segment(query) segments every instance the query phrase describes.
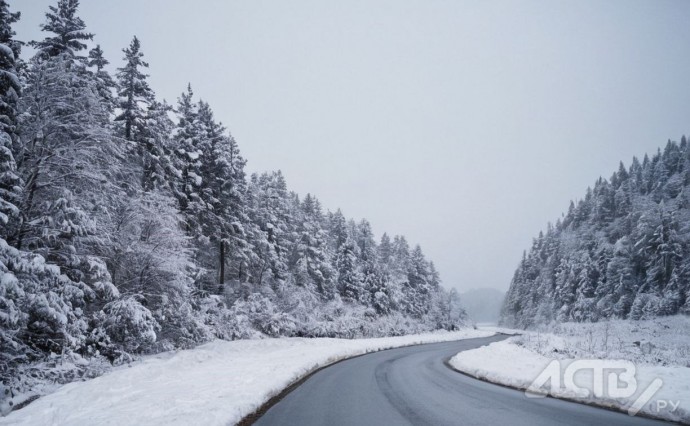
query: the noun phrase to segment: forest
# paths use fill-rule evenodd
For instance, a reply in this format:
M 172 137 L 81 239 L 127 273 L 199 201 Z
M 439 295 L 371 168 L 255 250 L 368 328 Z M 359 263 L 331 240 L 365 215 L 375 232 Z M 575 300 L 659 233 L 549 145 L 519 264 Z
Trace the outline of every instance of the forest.
M 143 43 L 136 36 L 123 48 L 113 73 L 97 39 L 78 14 L 79 0 L 60 0 L 45 13 L 43 40 L 17 41 L 12 26 L 21 16 L 0 0 L 0 349 L 0 375 L 4 397 L 47 380 L 60 383 L 94 375 L 108 365 L 128 362 L 139 355 L 195 346 L 208 340 L 287 336 L 347 338 L 396 335 L 465 326 L 466 320 L 456 292 L 443 289 L 439 274 L 418 245 L 412 247 L 403 236 L 375 235 L 368 221 L 347 219 L 340 210 L 327 211 L 314 195 L 301 196 L 289 190 L 281 171 L 247 175 L 246 163 L 233 136 L 214 115 L 211 106 L 186 86 L 173 106 L 156 96 L 150 85 Z M 25 59 L 21 54 L 28 46 L 34 55 Z
M 502 309 L 503 325 L 525 328 L 553 322 L 594 322 L 611 318 L 639 320 L 678 314 L 690 314 L 690 147 L 684 135 L 679 142 L 671 141 L 651 157 L 645 155 L 642 161 L 635 157 L 628 168 L 622 163 L 609 180 L 599 178 L 593 188 L 588 189 L 583 199 L 571 203 L 567 213 L 535 238 L 529 252 L 525 252 L 514 275 Z

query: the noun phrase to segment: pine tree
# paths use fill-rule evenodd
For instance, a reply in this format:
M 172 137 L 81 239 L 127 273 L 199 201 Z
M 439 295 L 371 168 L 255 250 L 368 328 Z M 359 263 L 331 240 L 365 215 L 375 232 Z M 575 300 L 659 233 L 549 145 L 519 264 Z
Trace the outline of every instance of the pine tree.
M 118 81 L 118 106 L 120 113 L 114 120 L 124 123 L 124 138 L 128 140 L 137 141 L 141 140 L 147 109 L 155 97 L 147 82 L 148 75 L 142 72 L 142 68 L 148 68 L 149 64 L 144 61 L 139 40 L 135 35 L 128 48 L 123 49 L 125 65 L 118 69 L 117 77 Z
M 21 217 L 19 207 L 21 200 L 21 190 L 23 183 L 17 173 L 17 168 L 13 151 L 18 143 L 17 124 L 17 105 L 21 91 L 21 87 L 17 73 L 16 63 L 20 50 L 20 44 L 13 39 L 14 35 L 11 25 L 19 20 L 19 12 L 11 13 L 5 0 L 0 0 L 0 226 L 0 239 L 10 239 L 16 233 Z
M 410 259 L 410 252 L 408 242 L 404 236 L 396 235 L 393 240 L 393 251 L 392 268 L 391 272 L 394 279 L 407 279 L 408 266 Z
M 279 283 L 288 278 L 288 256 L 292 247 L 291 234 L 294 228 L 294 224 L 291 219 L 290 202 L 285 180 L 281 172 L 259 174 L 252 175 L 247 193 L 249 214 L 257 230 L 253 244 L 257 260 L 253 266 L 256 283 L 261 284 L 268 281 L 274 290 Z
M 76 15 L 79 5 L 79 0 L 58 0 L 57 6 L 49 6 L 49 12 L 46 13 L 46 22 L 40 26 L 43 31 L 50 32 L 54 34 L 41 41 L 33 41 L 29 44 L 38 50 L 38 56 L 44 58 L 57 56 L 61 54 L 67 54 L 74 57 L 76 53 L 87 48 L 85 41 L 93 39 L 93 34 L 86 32 L 86 26 L 82 19 Z
M 233 137 L 227 133 L 227 129 L 220 123 L 215 121 L 212 110 L 207 103 L 200 101 L 198 105 L 198 118 L 201 131 L 201 164 L 200 171 L 202 176 L 201 195 L 206 202 L 207 207 L 203 214 L 203 233 L 218 248 L 219 284 L 221 291 L 225 280 L 225 264 L 230 265 L 229 275 L 241 282 L 251 281 L 249 266 L 253 261 L 253 255 L 248 240 L 253 231 L 250 227 L 250 221 L 246 214 L 245 204 L 246 194 L 246 180 L 244 170 L 245 162 Z
M 357 255 L 356 244 L 347 236 L 338 249 L 336 263 L 338 276 L 337 283 L 338 289 L 343 299 L 355 303 L 361 302 L 365 296 L 363 284 L 363 279 L 357 268 Z
M 604 298 L 611 294 L 610 300 L 607 304 L 601 307 L 601 313 L 603 318 L 613 317 L 626 318 L 629 313 L 634 296 L 634 283 L 632 267 L 633 251 L 628 237 L 624 236 L 616 242 L 613 256 L 607 266 L 606 273 L 607 288 L 597 292 L 600 298 Z
M 96 83 L 99 94 L 110 113 L 115 106 L 115 101 L 113 91 L 116 87 L 116 85 L 109 73 L 105 70 L 105 66 L 110 63 L 105 58 L 100 45 L 98 45 L 89 51 L 87 63 L 88 67 L 95 68 Z
M 174 138 L 175 144 L 174 152 L 175 156 L 174 164 L 180 175 L 174 185 L 174 190 L 179 203 L 180 209 L 184 217 L 186 231 L 192 236 L 201 236 L 201 225 L 199 221 L 202 211 L 206 208 L 201 197 L 200 192 L 202 185 L 202 161 L 201 157 L 203 153 L 202 144 L 202 131 L 198 116 L 198 106 L 193 100 L 193 91 L 189 84 L 186 92 L 182 94 L 178 100 L 178 106 L 176 110 L 179 120 Z
M 378 256 L 381 264 L 386 270 L 390 270 L 392 266 L 393 251 L 393 247 L 390 238 L 387 233 L 384 233 L 381 238 L 380 244 L 378 246 Z
M 155 101 L 148 106 L 143 127 L 143 132 L 140 137 L 142 146 L 141 150 L 142 156 L 140 160 L 142 164 L 142 187 L 143 191 L 164 190 L 174 192 L 176 179 L 181 174 L 176 167 L 174 148 L 172 142 L 172 135 L 176 124 L 169 118 L 168 114 L 173 108 L 166 103 Z
M 328 218 L 329 226 L 329 230 L 330 238 L 333 243 L 333 250 L 337 252 L 344 243 L 345 243 L 349 236 L 348 231 L 347 221 L 339 208 L 335 213 L 330 213 Z
M 12 24 L 18 22 L 21 16 L 21 12 L 10 12 L 8 4 L 6 0 L 0 0 L 0 43 L 9 48 L 14 55 L 10 58 L 8 54 L 4 52 L 5 61 L 11 60 L 13 66 L 16 60 L 19 60 L 19 54 L 20 56 L 22 42 L 14 39 L 16 33 L 12 28 Z
M 414 317 L 419 318 L 427 312 L 432 292 L 430 277 L 429 265 L 425 258 L 420 246 L 417 244 L 410 254 L 410 259 L 407 271 L 407 281 L 403 290 L 405 298 L 406 309 L 408 313 Z
M 290 256 L 290 269 L 296 271 L 295 278 L 297 285 L 310 289 L 314 289 L 322 300 L 332 300 L 335 296 L 337 291 L 336 284 L 336 272 L 332 265 L 331 259 L 332 255 L 329 249 L 328 235 L 323 225 L 324 220 L 319 201 L 308 193 L 302 202 L 298 204 L 296 226 L 297 240 L 293 246 L 293 251 Z

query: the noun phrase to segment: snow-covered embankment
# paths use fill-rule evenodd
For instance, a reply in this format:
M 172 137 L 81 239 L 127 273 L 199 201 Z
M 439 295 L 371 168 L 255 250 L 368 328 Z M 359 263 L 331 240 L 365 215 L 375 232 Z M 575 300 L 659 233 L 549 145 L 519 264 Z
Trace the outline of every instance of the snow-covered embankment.
M 522 335 L 472 350 L 461 352 L 450 360 L 450 365 L 457 370 L 483 380 L 523 390 L 528 389 L 533 383 L 546 370 L 555 359 L 559 362 L 550 371 L 560 373 L 559 383 L 547 382 L 538 390 L 551 396 L 619 410 L 632 414 L 642 415 L 690 424 L 690 357 L 682 356 L 687 350 L 688 337 L 687 318 L 670 318 L 662 320 L 632 322 L 628 321 L 613 321 L 595 324 L 564 324 L 553 330 L 559 334 L 521 331 Z M 573 383 L 566 383 L 565 372 L 575 360 L 609 360 L 611 368 L 626 363 L 634 367 L 634 393 L 630 396 L 621 397 L 610 391 L 607 379 L 609 371 L 604 369 L 603 381 L 595 380 L 594 369 L 587 369 L 593 364 L 579 363 L 583 368 L 574 368 Z M 594 386 L 597 382 L 603 384 L 603 391 L 596 395 Z M 626 378 L 621 376 L 621 381 L 613 386 L 624 387 Z M 608 368 L 606 361 L 598 365 Z

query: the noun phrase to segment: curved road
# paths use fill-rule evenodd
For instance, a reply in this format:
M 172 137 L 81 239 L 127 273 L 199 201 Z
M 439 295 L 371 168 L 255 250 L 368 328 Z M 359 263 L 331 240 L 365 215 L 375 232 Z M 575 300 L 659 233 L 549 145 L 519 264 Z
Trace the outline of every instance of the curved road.
M 548 425 L 669 425 L 665 423 L 570 402 L 549 398 L 536 399 L 528 398 L 522 392 L 476 380 L 450 369 L 444 362 L 460 351 L 471 349 L 506 338 L 506 336 L 487 337 L 453 342 L 421 345 L 378 352 L 340 362 L 316 373 L 287 395 L 257 420 L 256 425 L 334 426 L 347 425 L 521 425 L 529 426 Z

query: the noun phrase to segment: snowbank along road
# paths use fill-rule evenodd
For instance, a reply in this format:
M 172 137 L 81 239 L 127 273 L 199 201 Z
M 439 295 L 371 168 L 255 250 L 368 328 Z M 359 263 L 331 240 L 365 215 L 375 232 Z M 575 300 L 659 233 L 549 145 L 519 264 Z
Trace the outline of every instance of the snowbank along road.
M 476 348 L 508 337 L 503 335 L 490 337 L 451 342 L 430 344 L 387 350 L 346 360 L 317 372 L 273 406 L 256 421 L 255 425 L 330 425 L 523 425 L 527 426 L 548 425 L 635 425 L 670 424 L 552 398 L 534 399 L 526 397 L 523 392 L 476 380 L 451 369 L 445 362 L 460 351 Z

